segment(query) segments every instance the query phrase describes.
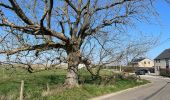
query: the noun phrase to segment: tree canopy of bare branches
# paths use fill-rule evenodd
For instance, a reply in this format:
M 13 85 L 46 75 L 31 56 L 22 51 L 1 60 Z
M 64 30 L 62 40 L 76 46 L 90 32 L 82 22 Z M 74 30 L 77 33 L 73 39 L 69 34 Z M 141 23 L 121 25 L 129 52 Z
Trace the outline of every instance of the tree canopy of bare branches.
M 51 61 L 48 62 L 62 62 L 68 62 L 68 71 L 66 80 L 65 84 L 72 87 L 78 85 L 78 75 L 77 77 L 78 66 L 80 63 L 84 63 L 88 70 L 91 63 L 93 62 L 90 59 L 101 61 L 99 64 L 103 62 L 107 63 L 115 58 L 120 59 L 125 54 L 121 52 L 117 52 L 112 48 L 119 48 L 118 46 L 122 45 L 124 37 L 126 33 L 126 28 L 129 26 L 134 26 L 136 21 L 140 21 L 145 20 L 146 22 L 149 15 L 152 10 L 152 3 L 155 1 L 149 0 L 0 0 L 0 18 L 1 38 L 0 53 L 6 54 L 8 58 L 15 59 L 14 62 L 19 62 L 19 60 L 27 61 L 23 59 L 35 56 L 30 62 L 30 63 L 38 59 L 39 60 L 45 58 Z M 97 53 L 99 58 L 92 57 L 91 54 L 94 54 Z M 130 47 L 133 45 L 129 45 L 129 49 Z

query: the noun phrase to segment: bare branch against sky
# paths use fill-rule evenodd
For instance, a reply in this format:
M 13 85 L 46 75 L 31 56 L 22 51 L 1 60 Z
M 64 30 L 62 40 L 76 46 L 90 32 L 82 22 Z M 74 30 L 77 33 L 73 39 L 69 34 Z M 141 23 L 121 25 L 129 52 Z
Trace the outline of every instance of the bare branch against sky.
M 88 69 L 90 64 L 97 64 L 109 63 L 123 58 L 127 53 L 129 54 L 135 50 L 138 55 L 140 49 L 142 53 L 147 51 L 155 42 L 147 39 L 147 36 L 141 41 L 132 40 L 127 30 L 134 27 L 136 21 L 141 23 L 144 21 L 149 21 L 150 16 L 154 13 L 153 5 L 154 1 L 150 0 L 39 0 L 0 0 L 0 18 L 1 38 L 0 53 L 7 54 L 8 60 L 29 65 L 37 63 L 50 64 L 54 65 L 63 62 L 68 62 L 68 71 L 67 78 L 64 84 L 70 87 L 78 85 L 77 77 L 78 66 L 80 63 L 84 63 Z M 137 32 L 136 34 L 139 38 L 140 35 Z M 132 47 L 134 49 L 131 52 Z

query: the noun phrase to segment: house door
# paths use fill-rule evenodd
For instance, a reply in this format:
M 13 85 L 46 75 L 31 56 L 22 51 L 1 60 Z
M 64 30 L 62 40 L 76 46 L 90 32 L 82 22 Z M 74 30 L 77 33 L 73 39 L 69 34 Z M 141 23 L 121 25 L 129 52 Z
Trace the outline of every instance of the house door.
M 169 69 L 169 59 L 165 59 L 166 63 L 166 69 Z

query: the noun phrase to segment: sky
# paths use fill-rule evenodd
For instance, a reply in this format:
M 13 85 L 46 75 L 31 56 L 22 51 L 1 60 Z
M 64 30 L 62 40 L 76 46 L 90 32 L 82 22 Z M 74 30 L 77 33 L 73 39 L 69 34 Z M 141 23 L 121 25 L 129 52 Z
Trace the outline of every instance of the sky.
M 156 7 L 155 5 L 156 10 L 159 14 L 158 18 L 154 20 L 156 22 L 152 24 L 140 24 L 142 23 L 137 24 L 138 31 L 141 31 L 145 33 L 152 34 L 154 34 L 152 35 L 159 38 L 159 43 L 148 52 L 147 55 L 148 58 L 153 59 L 157 56 L 163 51 L 166 49 L 170 48 L 170 4 L 168 4 L 164 2 L 162 1 L 164 0 L 157 0 Z
M 153 59 L 157 56 L 163 51 L 166 49 L 170 48 L 170 4 L 165 3 L 164 0 L 157 0 L 157 2 L 155 6 L 156 10 L 159 14 L 159 17 L 153 21 L 152 22 L 156 21 L 154 22 L 156 23 L 151 24 L 141 23 L 137 23 L 136 28 L 137 26 L 137 30 L 135 29 L 133 33 L 135 34 L 135 32 L 142 32 L 146 33 L 151 34 L 155 37 L 159 37 L 159 43 L 148 52 L 147 55 L 148 58 Z

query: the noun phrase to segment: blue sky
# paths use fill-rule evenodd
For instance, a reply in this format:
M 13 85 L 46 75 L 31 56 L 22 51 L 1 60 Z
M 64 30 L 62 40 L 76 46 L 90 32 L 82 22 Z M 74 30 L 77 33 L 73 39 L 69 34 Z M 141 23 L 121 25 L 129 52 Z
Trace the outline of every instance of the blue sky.
M 156 46 L 147 53 L 147 56 L 152 59 L 153 59 L 157 56 L 164 50 L 168 48 L 170 48 L 170 3 L 169 5 L 166 3 L 162 1 L 164 0 L 158 0 L 155 7 L 157 11 L 159 14 L 159 15 L 158 19 L 153 20 L 153 23 L 155 24 L 137 24 L 137 27 L 138 31 L 141 31 L 145 33 L 152 34 L 154 36 L 155 36 L 159 37 L 160 41 L 157 46 Z
M 147 54 L 148 58 L 154 59 L 157 56 L 164 50 L 168 48 L 170 48 L 170 3 L 168 6 L 168 4 L 163 1 L 165 0 L 157 0 L 156 6 L 155 7 L 158 13 L 159 13 L 159 17 L 157 19 L 153 20 L 154 24 L 138 23 L 136 27 L 138 28 L 129 31 L 133 31 L 131 32 L 135 34 L 135 32 L 141 32 L 151 34 L 156 37 L 160 36 L 159 37 L 160 41 L 158 45 L 150 50 Z

